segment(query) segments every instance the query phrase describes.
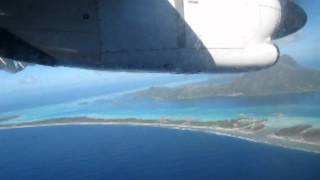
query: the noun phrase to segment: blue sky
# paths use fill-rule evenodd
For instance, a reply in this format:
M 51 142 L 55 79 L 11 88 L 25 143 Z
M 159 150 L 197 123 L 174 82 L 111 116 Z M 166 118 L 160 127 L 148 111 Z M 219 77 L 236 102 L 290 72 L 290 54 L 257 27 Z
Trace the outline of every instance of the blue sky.
M 282 54 L 288 54 L 295 58 L 295 60 L 302 64 L 320 69 L 320 8 L 319 10 L 320 5 L 320 1 L 316 0 L 295 0 L 305 11 L 307 13 L 308 19 L 306 26 L 296 33 L 292 35 L 277 41 L 276 42 L 279 46 Z
M 1 85 L 0 92 L 0 96 L 4 94 L 12 94 L 18 93 L 22 91 L 30 91 L 37 88 L 37 91 L 43 91 L 47 89 L 52 89 L 61 90 L 65 88 L 69 89 L 70 88 L 80 87 L 84 85 L 87 86 L 97 86 L 104 84 L 114 85 L 118 83 L 121 84 L 127 84 L 148 82 L 148 84 L 155 84 L 163 82 L 177 82 L 185 80 L 190 81 L 194 79 L 204 79 L 204 75 L 193 75 L 193 76 L 173 74 L 165 73 L 167 74 L 155 73 L 138 73 L 118 72 L 98 71 L 74 68 L 60 67 L 49 67 L 37 65 L 29 67 L 19 73 L 13 74 L 7 73 L 0 70 L 0 79 Z
M 57 88 L 61 89 L 67 87 L 73 86 L 78 86 L 82 84 L 89 85 L 93 85 L 97 83 L 113 84 L 116 82 L 122 83 L 140 81 L 147 81 L 153 79 L 156 81 L 160 79 L 175 79 L 179 80 L 184 79 L 200 78 L 200 75 L 180 75 L 140 73 L 112 72 L 103 72 L 61 67 L 55 68 L 36 65 L 37 66 L 32 66 L 17 74 L 11 74 L 1 71 L 0 72 L 0 96 L 3 96 L 7 94 L 35 89 L 40 91 L 46 89 L 53 89 Z M 316 0 L 297 0 L 298 4 L 307 12 L 308 17 L 308 21 L 306 25 L 303 29 L 292 35 L 276 41 L 280 48 L 282 54 L 288 54 L 294 57 L 299 63 L 316 68 L 320 69 L 320 2 Z M 201 78 L 205 77 L 204 74 Z

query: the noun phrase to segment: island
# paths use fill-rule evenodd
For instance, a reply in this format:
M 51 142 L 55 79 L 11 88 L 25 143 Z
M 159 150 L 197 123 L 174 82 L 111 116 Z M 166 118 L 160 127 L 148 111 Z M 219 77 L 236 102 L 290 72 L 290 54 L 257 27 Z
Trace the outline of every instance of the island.
M 279 129 L 270 129 L 267 125 L 268 119 L 254 119 L 244 116 L 240 116 L 239 118 L 216 121 L 207 121 L 173 120 L 164 118 L 160 119 L 139 119 L 135 118 L 119 119 L 108 119 L 88 117 L 72 117 L 49 119 L 23 123 L 0 125 L 0 129 L 7 129 L 30 128 L 40 127 L 80 125 L 111 125 L 146 126 L 165 128 L 170 128 L 182 130 L 187 130 L 198 131 L 220 135 L 228 136 L 258 143 L 266 143 L 274 145 L 313 152 L 320 153 L 320 128 L 316 128 L 311 125 L 305 124 Z
M 41 126 L 60 125 L 66 125 L 83 124 L 87 125 L 94 124 L 114 124 L 139 125 L 160 126 L 165 127 L 188 128 L 205 128 L 218 130 L 223 131 L 231 131 L 248 134 L 255 133 L 260 130 L 264 128 L 266 120 L 252 120 L 248 118 L 243 118 L 243 117 L 236 119 L 227 120 L 219 121 L 198 121 L 176 120 L 163 119 L 157 120 L 151 120 L 131 118 L 125 119 L 105 119 L 85 117 L 75 117 L 73 118 L 62 118 L 45 120 L 23 123 L 16 124 L 0 125 L 0 129 L 12 128 L 33 127 Z
M 302 125 L 298 125 L 291 127 L 281 129 L 270 136 L 271 137 L 275 138 L 282 139 L 294 142 L 299 142 L 301 143 L 319 145 L 320 143 L 320 128 L 315 128 L 308 124 L 300 124 Z
M 209 79 L 202 82 L 190 83 L 185 85 L 174 87 L 151 87 L 147 89 L 138 91 L 125 96 L 130 98 L 143 99 L 170 100 L 185 100 L 205 98 L 218 97 L 253 96 L 289 95 L 292 94 L 311 93 L 320 91 L 320 71 L 318 70 L 307 68 L 299 64 L 291 57 L 287 55 L 284 55 L 280 57 L 278 64 L 264 70 L 240 74 L 235 75 L 226 80 L 226 83 L 215 83 L 217 79 Z

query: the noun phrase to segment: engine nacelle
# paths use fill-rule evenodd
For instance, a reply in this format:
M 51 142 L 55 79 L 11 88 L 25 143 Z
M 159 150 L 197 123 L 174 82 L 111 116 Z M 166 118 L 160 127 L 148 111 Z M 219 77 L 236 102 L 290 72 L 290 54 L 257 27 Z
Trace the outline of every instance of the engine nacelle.
M 185 2 L 185 18 L 186 22 L 200 39 L 203 44 L 203 47 L 207 48 L 217 69 L 221 68 L 236 69 L 260 68 L 267 67 L 274 64 L 277 60 L 279 55 L 279 51 L 277 47 L 271 43 L 271 37 L 273 33 L 280 24 L 281 16 L 281 5 L 279 0 L 194 0 L 191 4 L 189 0 Z M 188 45 L 193 48 L 193 43 Z
M 276 45 L 265 43 L 262 43 L 258 44 L 252 44 L 243 49 L 222 49 L 210 50 L 211 53 L 214 54 L 215 65 L 218 67 L 225 68 L 232 68 L 240 70 L 243 69 L 258 69 L 270 66 L 276 63 L 279 57 L 279 51 Z

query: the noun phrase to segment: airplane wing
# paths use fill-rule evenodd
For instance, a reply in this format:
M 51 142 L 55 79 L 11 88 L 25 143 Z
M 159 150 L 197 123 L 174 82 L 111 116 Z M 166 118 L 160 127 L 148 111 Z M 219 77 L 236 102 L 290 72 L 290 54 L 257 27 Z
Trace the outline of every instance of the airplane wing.
M 195 73 L 202 72 L 207 73 L 245 71 L 261 69 L 271 66 L 276 63 L 280 54 L 278 47 L 273 43 L 272 39 L 281 38 L 297 31 L 306 23 L 306 15 L 302 9 L 292 1 L 280 0 L 120 0 L 8 0 L 0 0 L 0 57 L 10 59 L 16 59 L 31 63 L 52 66 L 68 66 L 101 70 L 171 72 L 178 73 Z

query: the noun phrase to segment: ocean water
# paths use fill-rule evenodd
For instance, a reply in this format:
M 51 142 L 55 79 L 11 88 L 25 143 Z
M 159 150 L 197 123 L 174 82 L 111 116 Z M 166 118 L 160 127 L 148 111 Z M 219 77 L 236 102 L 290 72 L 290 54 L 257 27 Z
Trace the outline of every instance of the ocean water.
M 238 179 L 248 180 L 252 179 L 267 180 L 282 180 L 286 179 L 295 180 L 315 180 L 320 179 L 320 155 L 262 144 L 254 143 L 233 138 L 198 132 L 150 127 L 116 126 L 65 126 L 61 127 L 48 127 L 0 130 L 0 180 L 43 179 L 78 179 L 137 179 L 141 180 L 148 179 L 160 180 L 167 179 L 185 180 L 192 179 Z
M 242 115 L 246 115 L 252 118 L 261 119 L 268 119 L 268 125 L 272 127 L 283 127 L 307 123 L 320 128 L 320 93 L 308 93 L 310 94 L 286 95 L 259 97 L 221 97 L 205 99 L 191 100 L 168 101 L 150 100 L 139 100 L 128 98 L 119 98 L 118 94 L 110 94 L 103 96 L 98 96 L 65 103 L 44 106 L 2 113 L 0 113 L 0 116 L 19 115 L 19 118 L 8 121 L 0 122 L 2 124 L 21 123 L 61 117 L 74 117 L 85 116 L 101 118 L 134 118 L 153 119 L 166 118 L 178 120 L 211 121 L 222 120 L 236 118 Z

